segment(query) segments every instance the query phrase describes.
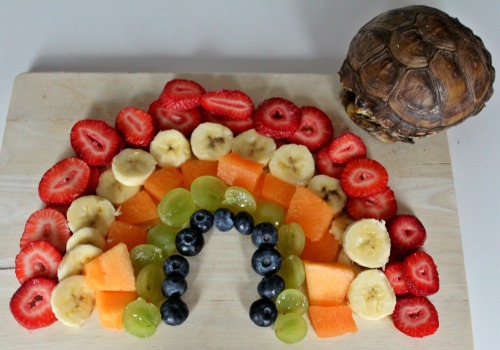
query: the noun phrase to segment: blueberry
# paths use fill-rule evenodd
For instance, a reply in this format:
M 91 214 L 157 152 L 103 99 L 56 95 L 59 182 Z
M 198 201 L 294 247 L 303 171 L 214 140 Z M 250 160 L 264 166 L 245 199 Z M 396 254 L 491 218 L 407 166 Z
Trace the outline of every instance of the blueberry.
M 214 218 L 212 213 L 209 211 L 205 209 L 201 209 L 193 213 L 193 214 L 190 218 L 190 227 L 197 229 L 203 233 L 205 233 L 209 231 L 212 227 L 214 222 Z
M 264 277 L 259 283 L 257 287 L 258 294 L 263 298 L 272 299 L 276 298 L 280 292 L 285 289 L 285 283 L 282 277 L 278 275 L 273 275 L 270 277 Z
M 253 254 L 251 259 L 251 263 L 252 267 L 256 273 L 264 277 L 268 277 L 276 273 L 280 270 L 282 263 L 282 258 L 280 254 L 272 245 L 268 244 L 262 244 Z
M 184 228 L 177 233 L 175 241 L 176 247 L 179 253 L 185 256 L 194 256 L 198 254 L 202 249 L 204 245 L 204 239 L 203 234 L 199 231 L 195 229 L 191 228 Z
M 214 224 L 219 231 L 226 232 L 230 230 L 234 227 L 235 215 L 229 209 L 225 208 L 218 208 L 214 213 Z
M 244 235 L 246 235 L 250 234 L 254 226 L 254 222 L 253 217 L 249 213 L 245 211 L 240 211 L 242 212 L 237 213 L 235 217 L 234 226 L 236 230 L 240 233 Z
M 162 321 L 168 325 L 174 326 L 182 324 L 188 317 L 189 313 L 189 310 L 186 304 L 178 297 L 173 297 L 168 299 L 161 305 L 160 310 Z
M 189 272 L 189 262 L 185 257 L 181 255 L 176 254 L 170 256 L 165 260 L 163 266 L 163 270 L 166 277 L 172 273 L 178 273 L 185 278 Z
M 273 301 L 269 299 L 262 298 L 253 302 L 251 305 L 249 313 L 250 318 L 257 326 L 264 327 L 268 327 L 272 325 L 275 321 L 277 317 L 278 313 L 277 309 Z
M 251 236 L 253 244 L 258 247 L 264 244 L 269 244 L 273 246 L 277 245 L 278 239 L 278 232 L 275 226 L 268 222 L 263 222 L 263 223 L 256 224 L 251 233 Z
M 165 297 L 169 298 L 174 297 L 179 297 L 184 294 L 187 290 L 187 283 L 184 277 L 178 273 L 174 272 L 169 274 L 163 282 L 162 281 L 161 289 Z

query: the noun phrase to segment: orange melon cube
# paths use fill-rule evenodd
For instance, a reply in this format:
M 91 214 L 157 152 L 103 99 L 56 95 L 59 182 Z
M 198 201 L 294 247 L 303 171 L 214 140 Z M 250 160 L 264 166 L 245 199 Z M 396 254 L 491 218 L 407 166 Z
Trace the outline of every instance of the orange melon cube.
M 84 265 L 83 270 L 83 274 L 85 275 L 87 284 L 93 289 L 97 291 L 136 291 L 134 271 L 127 246 L 123 243 L 118 243 L 117 245 L 102 254 L 93 260 Z
M 126 244 L 129 251 L 133 248 L 138 245 L 147 243 L 147 230 L 142 227 L 115 220 L 110 226 L 106 240 L 106 244 L 105 251 L 110 249 L 119 243 L 123 243 Z
M 263 170 L 263 165 L 242 157 L 235 153 L 229 153 L 219 159 L 217 171 L 217 176 L 229 186 L 239 186 L 244 188 L 258 196 L 257 192 L 264 175 Z
M 306 260 L 304 264 L 306 275 L 306 282 L 310 305 L 323 306 L 330 306 L 339 305 L 343 303 L 351 282 L 354 279 L 355 275 L 351 267 L 343 264 L 335 263 L 324 263 L 308 261 Z
M 288 209 L 292 198 L 296 190 L 296 186 L 281 179 L 269 173 L 264 176 L 263 185 L 260 197 L 262 199 L 273 202 L 279 205 L 284 208 Z
M 325 234 L 327 234 L 334 216 L 334 212 L 330 206 L 313 192 L 304 187 L 298 186 L 295 191 L 291 199 L 287 214 L 286 223 L 295 222 L 301 225 L 307 238 L 313 242 L 321 240 Z
M 330 233 L 326 233 L 320 240 L 314 242 L 310 240 L 306 237 L 305 244 L 303 251 L 300 256 L 302 260 L 308 260 L 316 262 L 335 262 L 336 260 L 340 244 L 340 242 L 336 239 L 334 235 Z
M 313 306 L 315 305 L 309 307 L 308 311 L 311 322 L 316 333 L 319 338 L 333 337 L 351 333 L 355 333 L 358 329 L 352 315 L 352 311 L 350 307 L 346 305 L 332 306 Z
M 134 291 L 133 292 L 115 291 L 96 291 L 96 307 L 101 324 L 105 329 L 119 330 L 123 329 L 122 315 L 124 310 L 128 303 L 137 299 L 138 297 L 138 293 Z
M 184 183 L 184 179 L 182 173 L 178 168 L 174 167 L 166 167 L 155 171 L 147 178 L 144 184 L 144 188 L 151 196 L 156 202 L 160 202 L 164 195 L 173 189 L 178 187 L 182 187 Z
M 181 169 L 183 176 L 184 182 L 184 187 L 189 190 L 191 186 L 191 184 L 196 178 L 207 175 L 213 176 L 217 176 L 218 161 L 203 160 L 197 159 L 190 159 L 181 164 Z
M 117 219 L 117 220 L 131 224 L 140 224 L 151 223 L 159 220 L 157 209 L 156 205 L 151 197 L 148 192 L 142 190 L 126 201 L 120 205 L 120 214 Z

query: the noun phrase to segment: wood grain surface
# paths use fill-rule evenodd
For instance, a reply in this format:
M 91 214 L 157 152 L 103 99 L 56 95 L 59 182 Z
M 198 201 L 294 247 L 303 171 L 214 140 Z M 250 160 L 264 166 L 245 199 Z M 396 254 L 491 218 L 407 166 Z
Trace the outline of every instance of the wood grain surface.
M 69 140 L 69 131 L 76 120 L 88 118 L 104 119 L 112 125 L 119 110 L 128 105 L 145 109 L 158 97 L 166 81 L 175 77 L 194 78 L 207 89 L 241 89 L 251 96 L 256 104 L 267 98 L 278 96 L 287 98 L 299 105 L 315 105 L 331 116 L 336 135 L 348 129 L 362 137 L 367 145 L 369 156 L 381 162 L 389 172 L 389 184 L 396 194 L 399 213 L 412 213 L 418 216 L 427 228 L 428 236 L 425 248 L 434 258 L 439 270 L 441 287 L 438 293 L 430 297 L 439 312 L 440 328 L 435 335 L 422 339 L 411 339 L 395 329 L 390 318 L 379 321 L 368 321 L 355 317 L 359 329 L 357 333 L 330 339 L 318 339 L 311 327 L 305 340 L 292 347 L 308 349 L 473 349 L 471 324 L 460 232 L 447 139 L 445 133 L 419 141 L 414 145 L 381 143 L 356 127 L 346 116 L 338 98 L 339 84 L 337 75 L 242 74 L 154 74 L 26 73 L 17 77 L 13 88 L 5 134 L 0 156 L 0 223 L 1 227 L 0 262 L 0 349 L 22 349 L 35 346 L 40 349 L 135 349 L 139 348 L 160 349 L 226 349 L 289 348 L 275 337 L 273 330 L 254 326 L 248 318 L 249 305 L 258 297 L 256 287 L 259 279 L 249 265 L 253 248 L 250 240 L 235 233 L 209 233 L 203 253 L 190 259 L 192 271 L 188 277 L 189 289 L 184 298 L 190 309 L 190 316 L 182 326 L 171 327 L 161 324 L 153 338 L 137 339 L 122 331 L 109 331 L 100 327 L 96 312 L 81 329 L 68 328 L 58 322 L 47 328 L 29 332 L 18 325 L 9 311 L 9 300 L 19 285 L 14 272 L 14 259 L 19 250 L 19 242 L 26 220 L 32 212 L 42 207 L 37 191 L 38 182 L 45 171 L 62 158 L 73 154 Z

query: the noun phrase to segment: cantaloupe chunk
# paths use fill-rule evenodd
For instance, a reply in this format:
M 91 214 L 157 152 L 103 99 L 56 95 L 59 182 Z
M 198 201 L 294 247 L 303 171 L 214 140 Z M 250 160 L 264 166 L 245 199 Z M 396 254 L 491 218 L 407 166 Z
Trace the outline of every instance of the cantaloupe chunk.
M 320 240 L 314 242 L 310 240 L 306 237 L 304 249 L 300 256 L 302 260 L 308 260 L 318 262 L 335 262 L 337 257 L 338 252 L 340 243 L 335 237 L 332 233 L 326 233 Z
M 245 188 L 258 198 L 261 193 L 256 193 L 264 176 L 262 164 L 246 159 L 235 153 L 232 152 L 220 158 L 218 163 L 217 176 L 229 186 L 239 186 Z
M 353 318 L 351 309 L 348 305 L 330 306 L 316 306 L 312 305 L 308 309 L 311 322 L 316 333 L 319 338 L 333 337 L 356 332 L 358 329 Z
M 102 254 L 95 259 L 84 265 L 83 270 L 83 274 L 85 275 L 87 284 L 94 290 L 109 291 L 136 291 L 134 271 L 127 246 L 123 243 L 120 243 Z
M 164 195 L 173 189 L 178 187 L 182 187 L 184 183 L 184 179 L 182 173 L 178 168 L 174 167 L 166 167 L 155 171 L 147 178 L 144 184 L 144 188 L 151 196 L 156 202 L 160 202 Z
M 96 291 L 96 307 L 101 324 L 104 328 L 116 330 L 123 329 L 122 315 L 124 310 L 128 303 L 137 299 L 138 297 L 138 293 L 134 291 L 133 292 L 115 291 Z
M 115 220 L 110 226 L 106 240 L 106 244 L 105 251 L 110 249 L 119 243 L 123 243 L 126 244 L 129 251 L 133 248 L 138 245 L 147 243 L 147 230 L 142 227 Z
M 314 262 L 305 260 L 304 264 L 306 275 L 306 281 L 309 298 L 309 304 L 319 306 L 330 306 L 339 305 L 343 303 L 351 281 L 354 279 L 355 275 L 351 267 L 343 264 L 335 263 L 326 263 Z
M 218 161 L 203 160 L 197 159 L 190 159 L 181 164 L 181 169 L 184 181 L 184 187 L 190 191 L 191 184 L 196 178 L 207 175 L 213 176 L 217 176 Z
M 296 186 L 281 179 L 269 173 L 264 176 L 263 185 L 260 197 L 262 199 L 273 202 L 279 205 L 284 208 L 288 209 L 292 198 L 296 190 Z
M 306 237 L 313 242 L 321 240 L 328 231 L 334 216 L 334 212 L 330 206 L 313 192 L 304 187 L 298 186 L 290 202 L 287 214 L 286 223 L 295 222 L 302 226 Z
M 140 224 L 151 223 L 159 220 L 157 209 L 157 207 L 150 195 L 144 190 L 142 190 L 126 201 L 120 205 L 120 214 L 117 218 L 117 220 L 131 224 Z

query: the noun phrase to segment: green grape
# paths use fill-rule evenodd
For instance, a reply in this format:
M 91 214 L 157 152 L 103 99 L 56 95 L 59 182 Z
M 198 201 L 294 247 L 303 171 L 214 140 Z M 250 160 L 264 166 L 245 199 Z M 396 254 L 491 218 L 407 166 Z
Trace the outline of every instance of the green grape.
M 308 329 L 308 325 L 306 321 L 302 315 L 295 313 L 289 313 L 287 314 L 278 315 L 278 316 L 275 322 L 275 333 L 277 338 L 283 342 L 288 344 L 292 344 L 297 343 L 304 339 L 307 333 Z
M 260 200 L 257 205 L 257 209 L 252 215 L 254 218 L 255 225 L 262 222 L 269 222 L 273 224 L 277 229 L 285 222 L 286 214 L 285 209 L 275 203 L 263 200 Z
M 298 289 L 303 283 L 305 279 L 305 270 L 303 262 L 300 258 L 294 255 L 290 255 L 283 259 L 282 266 L 279 273 L 285 282 L 285 288 L 290 289 Z
M 140 338 L 146 338 L 152 336 L 156 332 L 158 324 L 161 322 L 161 315 L 159 309 L 153 304 L 148 302 L 141 298 L 130 302 L 124 309 L 122 316 L 122 320 L 125 330 L 129 333 Z
M 175 188 L 170 191 L 163 197 L 158 206 L 158 214 L 161 221 L 167 225 L 173 227 L 181 227 L 187 223 L 188 223 L 191 216 L 196 210 L 196 206 L 193 200 L 191 193 L 187 190 L 183 188 Z
M 148 232 L 147 237 L 147 243 L 154 245 L 162 249 L 163 255 L 165 258 L 176 253 L 177 252 L 175 244 L 175 240 L 178 230 L 177 228 L 173 228 L 163 223 L 159 223 L 151 228 Z
M 223 206 L 227 207 L 233 210 L 233 212 L 237 213 L 241 211 L 246 211 L 249 213 L 255 212 L 257 205 L 253 195 L 247 190 L 241 187 L 235 186 L 231 186 L 226 189 L 224 196 Z
M 194 180 L 191 185 L 191 191 L 192 197 L 194 201 L 199 207 L 213 212 L 222 206 L 223 201 L 225 192 L 228 186 L 224 182 L 218 178 L 210 175 L 201 176 Z
M 276 299 L 276 306 L 279 314 L 297 313 L 302 315 L 307 312 L 308 308 L 308 302 L 307 298 L 304 293 L 297 289 L 285 289 L 280 293 Z
M 304 231 L 300 225 L 294 222 L 290 222 L 292 223 L 280 225 L 278 232 L 278 238 L 277 249 L 283 257 L 288 257 L 286 256 L 293 255 L 300 256 L 304 248 L 305 244 L 305 235 Z
M 136 281 L 136 288 L 139 295 L 142 298 L 153 303 L 159 307 L 165 298 L 162 292 L 161 287 L 163 281 L 165 277 L 163 270 L 161 266 L 156 264 L 149 264 L 142 268 L 137 276 Z
M 147 265 L 152 264 L 161 265 L 164 259 L 162 253 L 162 249 L 154 245 L 150 244 L 141 244 L 131 249 L 130 253 L 130 257 L 134 270 L 136 277 L 142 268 Z

